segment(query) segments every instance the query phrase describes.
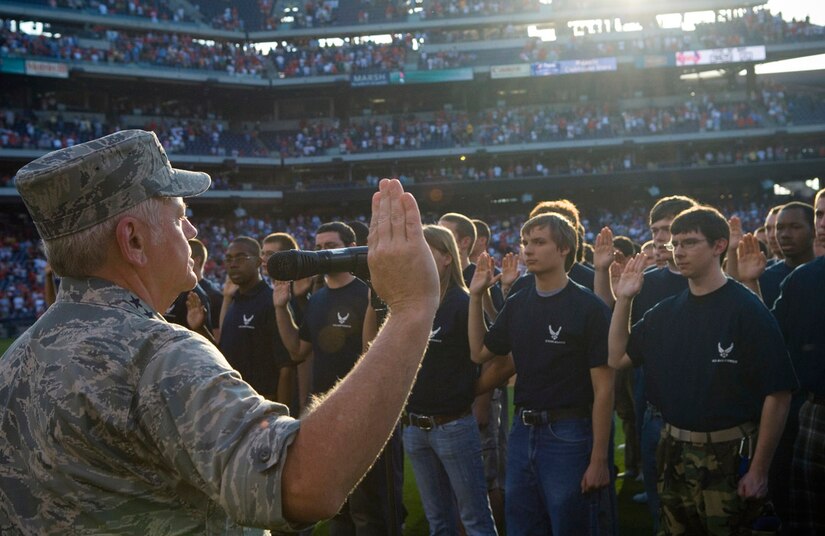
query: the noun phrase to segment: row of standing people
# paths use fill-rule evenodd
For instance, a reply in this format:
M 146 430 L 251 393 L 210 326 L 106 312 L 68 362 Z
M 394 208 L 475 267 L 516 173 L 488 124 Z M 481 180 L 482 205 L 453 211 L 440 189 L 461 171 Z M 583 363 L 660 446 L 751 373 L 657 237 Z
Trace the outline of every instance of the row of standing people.
M 442 279 L 442 300 L 430 337 L 430 346 L 404 416 L 404 449 L 412 461 L 427 518 L 433 534 L 458 530 L 458 518 L 468 533 L 485 534 L 495 530 L 484 484 L 506 479 L 508 527 L 517 534 L 548 531 L 574 533 L 583 530 L 611 533 L 615 531 L 615 496 L 611 490 L 612 448 L 608 448 L 613 400 L 613 376 L 607 362 L 609 311 L 602 302 L 626 304 L 630 300 L 630 319 L 640 335 L 630 340 L 639 345 L 637 359 L 643 359 L 644 315 L 665 298 L 684 293 L 692 280 L 682 270 L 697 268 L 681 256 L 682 249 L 694 249 L 698 243 L 724 240 L 734 245 L 724 265 L 728 272 L 752 286 L 749 274 L 737 272 L 736 246 L 742 242 L 742 232 L 735 217 L 730 224 L 710 209 L 695 208 L 695 201 L 678 196 L 662 200 L 651 213 L 651 230 L 661 267 L 654 267 L 643 274 L 644 292 L 632 301 L 630 277 L 651 264 L 651 254 L 632 259 L 615 248 L 613 236 L 606 228 L 597 239 L 594 270 L 575 260 L 579 247 L 577 210 L 567 201 L 541 203 L 530 217 L 545 215 L 523 228 L 524 241 L 523 260 L 530 274 L 516 280 L 516 257 L 504 259 L 504 273 L 497 277 L 512 298 L 504 310 L 501 290 L 486 299 L 486 284 L 472 281 L 475 268 L 470 256 L 488 263 L 483 246 L 483 222 L 474 222 L 459 214 L 446 214 L 439 222 L 443 226 L 428 226 L 424 232 Z M 347 373 L 359 355 L 362 329 L 366 341 L 376 330 L 375 311 L 367 305 L 367 286 L 351 274 L 333 274 L 305 301 L 312 282 L 275 283 L 274 306 L 278 335 L 271 339 L 288 341 L 274 374 L 264 372 L 259 358 L 235 365 L 250 382 L 270 381 L 258 390 L 297 409 L 309 393 L 323 393 Z M 697 439 L 664 419 L 654 396 L 645 396 L 641 450 L 648 499 L 656 526 L 662 514 L 668 533 L 693 532 L 699 529 L 729 531 L 746 526 L 761 513 L 761 502 L 750 500 L 740 517 L 730 516 L 732 496 L 722 496 L 690 513 L 682 495 L 676 494 L 681 503 L 660 506 L 656 483 L 662 476 L 655 466 L 655 452 L 663 428 L 670 431 L 670 437 Z M 708 391 L 708 403 L 691 417 L 681 401 L 669 410 L 676 424 L 689 423 L 690 430 L 707 434 L 708 444 L 740 442 L 736 460 L 742 461 L 742 445 L 746 444 L 759 470 L 769 466 L 773 451 L 771 427 L 776 428 L 777 415 L 756 415 L 759 383 L 740 388 L 751 399 L 746 402 L 725 401 L 719 392 Z M 516 414 L 506 472 L 495 470 L 495 454 L 484 461 L 478 429 L 486 430 L 489 401 L 483 410 L 471 402 L 477 393 L 503 383 L 519 369 L 523 370 L 516 384 Z M 785 273 L 813 259 L 814 233 L 813 208 L 802 204 L 789 204 L 778 227 L 783 249 L 776 238 L 779 210 L 770 212 L 766 228 L 774 250 L 787 253 L 783 261 L 773 263 L 769 276 L 781 268 Z M 232 267 L 252 261 L 246 273 L 253 279 L 259 304 L 271 311 L 269 288 L 259 275 L 259 265 L 274 251 L 297 247 L 286 234 L 277 233 L 264 239 L 264 251 L 256 250 L 257 242 L 249 238 L 236 239 L 228 251 L 229 278 L 224 295 L 229 303 L 245 294 L 237 289 L 243 271 Z M 717 295 L 721 287 L 707 291 L 715 297 L 702 307 L 710 311 L 727 311 L 736 321 L 724 326 L 729 331 L 744 322 L 758 326 L 766 317 L 743 320 L 753 305 L 750 294 L 735 294 L 731 289 Z M 356 244 L 355 235 L 348 226 L 339 222 L 322 225 L 316 236 L 316 249 L 332 249 Z M 363 501 L 350 516 L 340 515 L 333 523 L 351 519 L 371 519 L 359 511 L 363 506 L 379 505 L 372 518 L 379 526 L 387 516 L 387 487 L 380 474 L 374 478 L 372 499 Z M 670 226 L 680 213 L 691 209 L 694 221 L 687 233 L 700 234 L 703 238 L 688 238 L 677 257 L 667 249 L 671 237 Z M 793 442 L 798 424 L 793 411 L 774 466 L 790 469 Z M 790 491 L 779 478 L 773 478 L 771 498 L 789 527 L 794 518 L 788 509 Z M 541 248 L 555 248 L 561 263 L 549 270 L 557 279 L 549 292 L 535 286 L 546 275 L 547 259 L 541 258 Z M 740 490 L 741 496 L 764 498 L 768 483 L 754 470 Z M 781 387 L 790 387 L 795 381 L 779 361 L 761 369 Z M 738 358 L 729 355 L 737 345 L 734 336 L 728 332 L 731 346 L 719 339 L 716 349 L 726 364 L 738 365 Z M 230 324 L 249 330 L 253 312 L 238 314 L 231 305 Z M 304 362 L 309 355 L 320 371 L 302 370 L 296 396 L 294 362 Z M 781 278 L 775 282 L 763 281 L 762 290 L 766 303 L 773 303 Z M 668 373 L 669 366 L 655 369 L 656 381 L 668 382 L 692 376 Z M 714 370 L 704 370 L 688 359 L 686 365 L 698 381 L 720 373 Z M 350 329 L 349 358 L 341 360 L 336 352 L 346 339 L 339 331 Z M 761 417 L 771 417 L 764 422 L 767 445 L 759 447 L 755 425 Z M 727 437 L 736 432 L 718 434 L 725 424 L 738 418 L 743 421 L 734 426 L 741 434 L 732 440 Z M 668 344 L 654 338 L 662 334 L 655 330 L 646 353 L 655 354 Z M 536 345 L 534 334 L 543 333 L 547 323 L 549 350 Z M 728 404 L 738 408 L 715 418 L 707 411 Z M 762 411 L 783 406 L 770 391 Z M 475 362 L 491 361 L 496 356 L 509 355 L 504 362 L 500 357 L 486 366 L 480 380 Z M 300 321 L 308 303 L 316 322 Z M 777 351 L 776 340 L 766 337 L 762 348 Z M 689 320 L 697 314 L 689 300 L 684 303 Z M 487 305 L 479 308 L 484 314 L 473 314 L 475 298 Z M 568 440 L 567 433 L 587 438 L 583 444 Z M 625 309 L 620 307 L 613 318 L 621 325 Z M 498 486 L 492 485 L 489 498 L 495 506 Z M 534 447 L 557 440 L 556 450 Z M 546 456 L 537 467 L 531 459 L 543 451 Z M 792 231 L 807 228 L 807 236 L 788 236 Z M 252 356 L 251 352 L 223 350 L 237 356 Z M 614 358 L 617 369 L 632 362 Z M 397 434 L 391 443 L 398 461 Z M 727 385 L 732 380 L 723 374 L 717 381 Z M 492 327 L 490 335 L 484 335 L 479 325 Z M 621 334 L 609 339 L 621 348 Z M 671 461 L 680 471 L 684 460 L 676 459 Z M 479 271 L 482 279 L 493 274 L 487 269 Z M 559 336 L 563 325 L 571 341 Z M 626 429 L 630 445 L 635 431 Z M 739 289 L 724 279 L 724 288 Z M 403 520 L 403 509 L 398 510 L 395 520 Z M 508 314 L 495 324 L 499 311 Z M 582 287 L 596 290 L 595 294 L 581 291 Z M 486 470 L 484 464 L 493 463 L 494 470 Z M 697 286 L 697 296 L 708 289 Z M 570 515 L 578 506 L 581 516 Z M 581 311 L 578 320 L 570 311 Z M 709 447 L 715 457 L 719 448 Z M 578 361 L 578 370 L 568 363 Z M 281 386 L 271 380 L 281 377 Z M 720 430 L 702 430 L 709 425 Z M 517 477 L 529 474 L 523 483 Z M 626 277 L 619 269 L 628 267 Z M 696 452 L 689 452 L 695 462 Z

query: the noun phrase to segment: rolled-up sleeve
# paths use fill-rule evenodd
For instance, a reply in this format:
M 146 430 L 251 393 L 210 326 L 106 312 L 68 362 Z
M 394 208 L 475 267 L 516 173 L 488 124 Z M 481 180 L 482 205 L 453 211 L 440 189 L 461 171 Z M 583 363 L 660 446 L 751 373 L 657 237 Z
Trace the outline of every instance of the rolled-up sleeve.
M 293 525 L 283 518 L 281 488 L 281 479 L 288 448 L 300 426 L 300 421 L 289 416 L 286 406 L 265 400 L 250 387 L 211 344 L 199 337 L 182 335 L 162 345 L 148 360 L 141 374 L 134 407 L 137 422 L 174 479 L 183 480 L 205 494 L 238 524 L 289 531 L 302 529 L 303 525 Z

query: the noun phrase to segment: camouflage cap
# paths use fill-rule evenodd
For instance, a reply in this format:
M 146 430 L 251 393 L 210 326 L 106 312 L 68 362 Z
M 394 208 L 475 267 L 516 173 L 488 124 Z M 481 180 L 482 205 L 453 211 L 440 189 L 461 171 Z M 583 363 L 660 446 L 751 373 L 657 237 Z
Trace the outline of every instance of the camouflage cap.
M 95 140 L 49 153 L 20 168 L 15 178 L 15 184 L 42 238 L 54 239 L 86 229 L 117 215 L 154 196 L 183 197 L 199 195 L 208 189 L 211 181 L 208 174 L 171 168 L 167 155 L 154 132 L 139 130 L 124 130 Z

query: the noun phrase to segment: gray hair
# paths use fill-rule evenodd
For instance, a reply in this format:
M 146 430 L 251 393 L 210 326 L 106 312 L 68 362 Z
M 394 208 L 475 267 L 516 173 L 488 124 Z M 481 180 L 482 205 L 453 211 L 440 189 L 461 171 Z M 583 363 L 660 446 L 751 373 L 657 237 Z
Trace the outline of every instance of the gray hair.
M 54 239 L 42 241 L 47 259 L 55 274 L 61 277 L 73 277 L 78 278 L 87 277 L 106 263 L 108 250 L 113 240 L 116 226 L 123 217 L 133 217 L 147 224 L 151 230 L 150 239 L 154 245 L 160 241 L 161 207 L 173 199 L 168 197 L 152 197 L 125 211 L 87 229 Z

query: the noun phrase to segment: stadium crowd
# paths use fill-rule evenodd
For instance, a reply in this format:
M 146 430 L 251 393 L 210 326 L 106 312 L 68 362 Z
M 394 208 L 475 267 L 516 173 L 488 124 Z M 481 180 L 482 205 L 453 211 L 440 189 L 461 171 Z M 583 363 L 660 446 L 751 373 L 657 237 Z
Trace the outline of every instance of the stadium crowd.
M 466 52 L 447 51 L 412 53 L 413 34 L 394 38 L 394 42 L 384 45 L 368 43 L 321 47 L 315 40 L 281 44 L 264 54 L 252 45 L 226 42 L 209 44 L 185 34 L 165 33 L 139 33 L 98 28 L 87 35 L 59 34 L 61 36 L 33 35 L 11 30 L 6 19 L 0 32 L 0 56 L 40 57 L 73 62 L 110 63 L 116 65 L 136 65 L 216 71 L 239 76 L 285 78 L 344 74 L 368 70 L 404 70 L 408 57 L 416 57 L 420 69 L 432 70 L 482 64 L 512 63 L 516 61 L 539 62 L 623 54 L 669 52 L 714 45 L 751 44 L 762 42 L 790 42 L 823 38 L 823 28 L 806 22 L 786 22 L 767 11 L 755 11 L 740 19 L 699 26 L 694 36 L 681 32 L 678 36 L 658 35 L 619 41 L 602 41 L 589 38 L 574 38 L 564 45 L 532 39 L 510 58 L 504 57 L 497 51 L 490 57 L 480 51 Z M 81 37 L 106 40 L 107 46 L 81 45 Z M 234 20 L 231 9 L 227 7 L 228 24 Z M 436 35 L 435 41 L 455 39 Z
M 442 111 L 429 114 L 399 114 L 390 117 L 304 120 L 297 131 L 266 131 L 257 125 L 246 125 L 239 131 L 230 131 L 223 120 L 213 119 L 170 117 L 153 118 L 140 126 L 157 133 L 168 152 L 179 154 L 206 154 L 224 156 L 256 156 L 305 157 L 329 154 L 349 154 L 401 150 L 441 149 L 455 147 L 492 146 L 585 139 L 750 129 L 771 126 L 784 126 L 799 120 L 815 121 L 822 115 L 825 104 L 820 100 L 815 104 L 816 114 L 809 114 L 811 107 L 797 104 L 809 100 L 807 96 L 786 95 L 782 88 L 765 86 L 752 101 L 717 102 L 708 93 L 686 97 L 677 105 L 620 109 L 615 103 L 509 107 L 483 110 L 475 114 L 459 111 Z M 39 115 L 30 110 L 0 109 L 0 147 L 31 149 L 53 149 L 70 146 L 120 129 L 116 116 L 103 123 L 100 114 L 73 112 L 73 120 L 66 120 L 55 105 L 43 106 Z

